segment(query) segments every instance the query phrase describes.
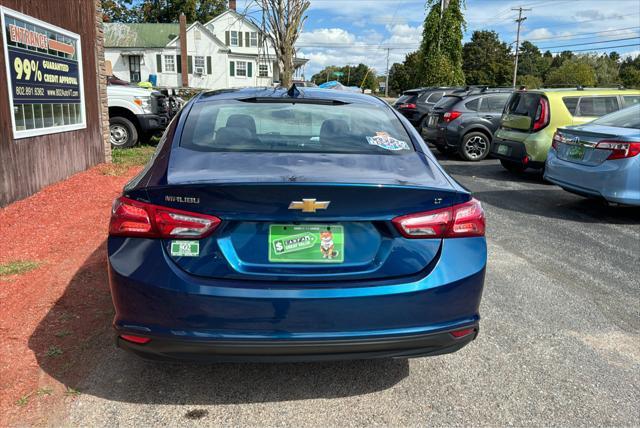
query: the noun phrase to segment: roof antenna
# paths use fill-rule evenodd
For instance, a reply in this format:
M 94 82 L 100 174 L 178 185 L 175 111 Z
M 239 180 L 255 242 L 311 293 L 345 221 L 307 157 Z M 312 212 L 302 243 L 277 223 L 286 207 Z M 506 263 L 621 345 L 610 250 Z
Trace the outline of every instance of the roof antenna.
M 293 83 L 291 87 L 288 89 L 287 94 L 288 96 L 292 98 L 296 98 L 300 96 L 301 92 L 297 88 L 295 83 Z

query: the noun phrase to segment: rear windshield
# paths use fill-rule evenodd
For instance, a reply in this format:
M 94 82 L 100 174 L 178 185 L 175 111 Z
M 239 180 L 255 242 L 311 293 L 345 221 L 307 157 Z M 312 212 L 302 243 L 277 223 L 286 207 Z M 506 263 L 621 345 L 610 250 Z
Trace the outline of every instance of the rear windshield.
M 609 114 L 593 121 L 592 123 L 604 126 L 618 127 L 640 129 L 640 104 Z
M 388 154 L 403 154 L 414 151 L 409 135 L 400 122 L 388 108 L 361 104 L 334 105 L 284 102 L 261 102 L 225 101 L 217 102 L 195 103 L 187 118 L 180 143 L 181 147 L 200 151 L 298 152 Z
M 411 94 L 405 94 L 400 97 L 396 102 L 396 104 L 414 103 L 417 99 L 417 94 L 413 93 Z
M 514 92 L 505 107 L 505 113 L 507 114 L 521 116 L 527 116 L 534 120 L 539 104 L 539 100 L 541 95 L 533 93 L 519 92 Z
M 448 110 L 458 103 L 461 99 L 460 97 L 452 95 L 445 95 L 442 99 L 435 104 L 433 108 L 439 110 Z

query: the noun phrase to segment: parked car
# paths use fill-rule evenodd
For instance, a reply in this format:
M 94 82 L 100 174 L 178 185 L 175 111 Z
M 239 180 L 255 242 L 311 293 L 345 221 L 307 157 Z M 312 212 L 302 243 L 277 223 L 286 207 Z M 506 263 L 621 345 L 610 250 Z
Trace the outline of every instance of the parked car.
M 500 127 L 495 135 L 492 155 L 500 159 L 502 166 L 512 172 L 521 172 L 528 168 L 543 169 L 553 136 L 558 127 L 582 124 L 640 101 L 640 91 L 619 89 L 578 89 L 574 90 L 558 89 L 544 89 L 532 91 L 516 91 L 507 103 Z
M 459 88 L 445 87 L 424 87 L 405 91 L 392 106 L 409 120 L 413 126 L 417 128 L 419 131 L 426 127 L 427 116 L 437 102 L 445 95 Z
M 457 152 L 465 161 L 478 161 L 484 159 L 490 152 L 493 134 L 498 129 L 504 106 L 512 93 L 512 89 L 496 88 L 475 88 L 460 91 L 456 91 L 444 96 L 434 107 L 429 116 L 427 126 L 422 133 L 426 141 L 434 145 L 441 153 L 448 154 Z
M 112 147 L 131 147 L 136 145 L 141 139 L 149 137 L 164 130 L 170 120 L 181 106 L 182 100 L 178 97 L 159 91 L 153 91 L 133 86 L 112 75 L 107 80 L 107 91 L 110 127 L 110 140 Z
M 607 115 L 587 124 L 558 129 L 553 138 L 552 147 L 548 154 L 544 176 L 546 180 L 555 183 L 567 191 L 588 197 L 601 199 L 615 203 L 633 205 L 640 205 L 640 102 L 635 105 Z
M 189 102 L 167 129 L 152 161 L 114 203 L 109 229 L 108 256 L 110 285 L 116 311 L 114 323 L 118 346 L 148 357 L 174 359 L 283 361 L 422 356 L 454 352 L 473 340 L 478 334 L 479 310 L 487 257 L 484 214 L 479 201 L 444 172 L 416 131 L 384 101 L 364 94 L 308 88 L 293 90 L 248 88 L 203 93 Z

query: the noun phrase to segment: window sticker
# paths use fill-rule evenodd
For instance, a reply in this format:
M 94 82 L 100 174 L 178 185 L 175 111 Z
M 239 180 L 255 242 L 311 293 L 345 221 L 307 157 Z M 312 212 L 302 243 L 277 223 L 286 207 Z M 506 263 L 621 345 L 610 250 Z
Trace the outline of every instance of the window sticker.
M 410 150 L 409 145 L 404 141 L 396 139 L 390 136 L 387 132 L 383 131 L 378 131 L 375 136 L 372 137 L 368 136 L 366 137 L 369 144 L 377 146 L 387 150 L 395 151 L 406 150 Z

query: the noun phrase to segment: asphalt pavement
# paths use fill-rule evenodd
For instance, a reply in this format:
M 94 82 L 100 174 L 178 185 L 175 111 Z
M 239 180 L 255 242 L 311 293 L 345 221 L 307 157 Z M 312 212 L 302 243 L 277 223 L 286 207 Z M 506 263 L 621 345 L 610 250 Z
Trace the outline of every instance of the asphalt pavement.
M 496 160 L 468 163 L 453 159 L 440 158 L 444 168 L 482 202 L 487 214 L 489 258 L 482 308 L 481 333 L 476 341 L 455 354 L 420 359 L 301 364 L 230 364 L 202 365 L 149 363 L 117 349 L 108 349 L 89 379 L 78 385 L 81 395 L 73 402 L 69 424 L 88 426 L 232 425 L 239 426 L 492 425 L 640 425 L 640 209 L 611 207 L 576 196 L 541 181 L 537 173 L 513 176 L 502 169 Z

